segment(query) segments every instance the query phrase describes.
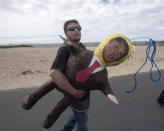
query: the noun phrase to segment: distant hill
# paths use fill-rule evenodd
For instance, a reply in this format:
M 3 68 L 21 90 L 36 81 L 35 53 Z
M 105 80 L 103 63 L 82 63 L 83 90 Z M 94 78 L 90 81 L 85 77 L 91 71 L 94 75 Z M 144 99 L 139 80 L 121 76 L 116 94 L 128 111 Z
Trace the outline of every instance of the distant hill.
M 34 47 L 31 45 L 0 45 L 0 48 L 12 48 L 25 47 Z
M 64 44 L 62 43 L 48 43 L 42 44 L 36 43 L 30 44 L 32 43 L 26 43 L 22 44 L 12 44 L 4 45 L 0 45 L 0 48 L 11 48 L 26 47 L 39 47 L 46 48 L 57 47 L 64 46 Z M 149 41 L 132 41 L 132 44 L 136 46 L 143 46 L 148 45 Z M 84 45 L 88 47 L 91 46 L 98 46 L 100 42 L 84 42 Z M 157 46 L 164 46 L 164 41 L 156 41 Z

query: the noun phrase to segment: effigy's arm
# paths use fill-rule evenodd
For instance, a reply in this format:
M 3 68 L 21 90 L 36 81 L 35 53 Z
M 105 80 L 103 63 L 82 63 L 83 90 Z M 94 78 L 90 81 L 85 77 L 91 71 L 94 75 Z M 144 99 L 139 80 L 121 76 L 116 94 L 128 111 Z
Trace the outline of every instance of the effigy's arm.
M 118 100 L 115 95 L 108 81 L 106 81 L 103 86 L 101 90 L 110 100 L 116 104 L 119 104 Z

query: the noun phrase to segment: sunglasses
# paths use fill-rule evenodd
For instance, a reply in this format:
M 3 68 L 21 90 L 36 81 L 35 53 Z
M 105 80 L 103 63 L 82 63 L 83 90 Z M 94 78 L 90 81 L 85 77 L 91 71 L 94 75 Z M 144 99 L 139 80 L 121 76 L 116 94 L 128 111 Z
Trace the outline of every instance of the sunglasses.
M 79 31 L 81 31 L 81 27 L 79 26 L 73 26 L 68 28 L 67 27 L 66 31 L 75 31 L 77 29 Z

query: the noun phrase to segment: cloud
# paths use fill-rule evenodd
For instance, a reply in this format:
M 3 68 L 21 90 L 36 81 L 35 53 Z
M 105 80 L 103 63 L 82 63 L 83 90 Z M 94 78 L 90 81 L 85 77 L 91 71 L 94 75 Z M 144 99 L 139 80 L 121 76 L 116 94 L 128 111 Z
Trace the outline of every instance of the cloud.
M 162 17 L 164 14 L 164 2 L 161 2 L 161 0 L 127 0 L 129 1 L 121 0 L 66 0 L 68 1 L 62 0 L 58 1 L 50 0 L 5 0 L 0 0 L 0 34 L 1 38 L 4 34 L 12 36 L 48 36 L 52 36 L 54 41 L 59 41 L 58 34 L 64 35 L 63 30 L 63 24 L 65 20 L 72 19 L 74 18 L 79 20 L 82 26 L 83 30 L 82 29 L 83 37 L 82 41 L 100 41 L 110 33 L 119 32 L 124 33 L 131 37 L 138 35 L 148 34 L 155 39 L 164 39 L 161 37 L 164 31 L 164 18 Z

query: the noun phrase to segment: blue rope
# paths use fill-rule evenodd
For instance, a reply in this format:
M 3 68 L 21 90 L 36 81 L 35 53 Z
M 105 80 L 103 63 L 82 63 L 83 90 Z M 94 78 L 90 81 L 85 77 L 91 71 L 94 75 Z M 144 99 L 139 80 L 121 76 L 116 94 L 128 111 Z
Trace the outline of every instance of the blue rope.
M 146 59 L 144 63 L 137 71 L 133 76 L 133 77 L 135 81 L 135 85 L 133 89 L 131 90 L 126 91 L 126 93 L 130 93 L 134 92 L 137 86 L 137 81 L 136 76 L 137 74 L 147 62 L 148 58 L 149 59 L 151 63 L 150 74 L 151 80 L 154 82 L 159 82 L 162 74 L 161 73 L 154 60 L 154 58 L 156 51 L 156 42 L 153 40 L 151 38 L 148 44 L 148 46 L 146 50 Z M 154 80 L 156 79 L 153 79 L 152 70 L 154 66 L 155 66 L 157 70 L 159 75 L 158 79 Z M 153 50 L 152 55 L 151 53 L 151 57 L 149 54 L 150 52 L 150 48 L 153 47 L 154 47 Z

